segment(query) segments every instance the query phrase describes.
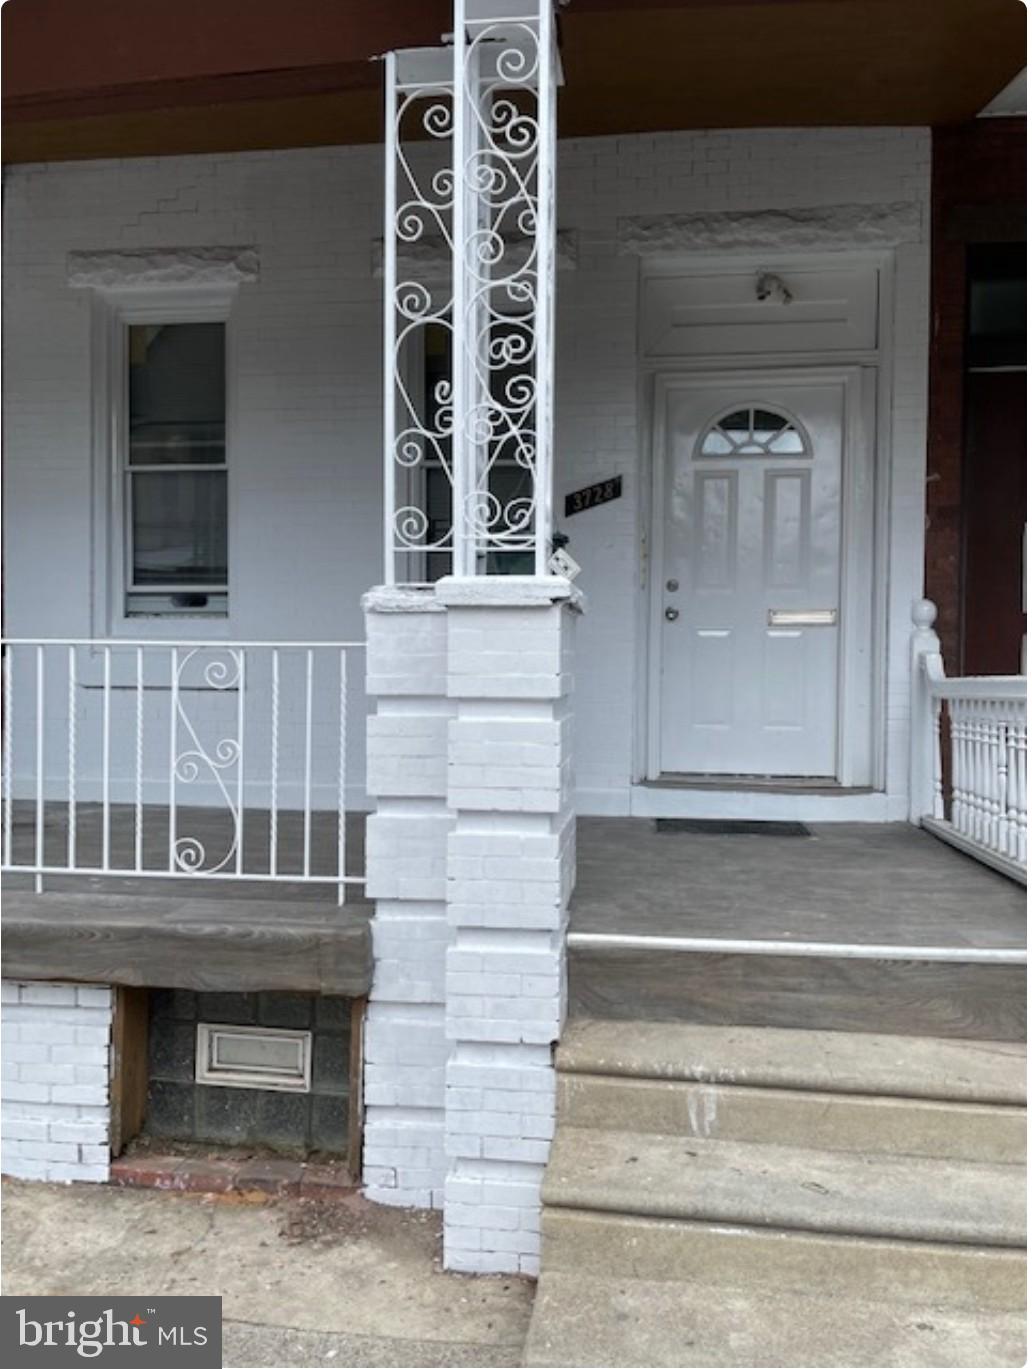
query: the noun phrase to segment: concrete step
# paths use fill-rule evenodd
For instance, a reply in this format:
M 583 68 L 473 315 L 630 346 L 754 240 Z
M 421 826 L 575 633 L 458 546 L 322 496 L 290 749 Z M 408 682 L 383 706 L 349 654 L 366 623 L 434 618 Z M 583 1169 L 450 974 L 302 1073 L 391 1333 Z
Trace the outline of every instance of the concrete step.
M 699 1221 L 643 1217 L 547 1206 L 542 1215 L 542 1267 L 544 1271 L 680 1281 L 694 1289 L 701 1283 L 777 1293 L 806 1293 L 818 1288 L 829 1296 L 851 1298 L 859 1293 L 871 1300 L 904 1300 L 916 1304 L 946 1304 L 955 1307 L 1013 1310 L 1023 1306 L 1026 1282 L 1024 1250 L 747 1227 Z
M 540 1278 L 523 1360 L 527 1366 L 719 1366 L 965 1366 L 969 1367 L 1023 1365 L 1025 1317 L 1018 1311 L 981 1311 L 851 1298 L 830 1299 L 817 1290 L 772 1296 L 749 1287 L 686 1287 L 683 1283 L 547 1271 Z
M 851 1032 L 640 1021 L 615 1024 L 610 1020 L 583 1020 L 569 1022 L 557 1052 L 557 1068 L 566 1073 L 709 1083 L 1019 1106 L 1026 1104 L 1026 1047 L 1020 1043 Z
M 1026 1118 L 1025 1108 L 995 1104 L 963 1103 L 875 1095 L 822 1092 L 563 1072 L 557 1076 L 557 1114 L 559 1122 L 581 1128 L 631 1130 L 681 1136 L 799 1146 L 837 1151 L 858 1151 L 1019 1164 L 1025 1160 Z
M 1021 1165 L 964 1162 L 899 1155 L 823 1151 L 798 1147 L 562 1126 L 557 1130 L 541 1195 L 546 1206 L 740 1226 L 926 1242 L 1015 1247 L 1025 1244 L 1025 1172 Z

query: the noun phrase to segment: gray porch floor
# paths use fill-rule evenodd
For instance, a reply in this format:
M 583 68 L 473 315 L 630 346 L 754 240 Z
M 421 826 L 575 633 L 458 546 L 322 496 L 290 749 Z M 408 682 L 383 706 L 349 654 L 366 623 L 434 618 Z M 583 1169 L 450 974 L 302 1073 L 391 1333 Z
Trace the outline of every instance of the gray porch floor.
M 813 824 L 810 836 L 720 835 L 660 831 L 647 819 L 583 818 L 578 823 L 577 885 L 571 912 L 571 931 L 693 937 L 901 945 L 1023 948 L 1025 944 L 1025 895 L 1019 886 L 908 824 Z
M 660 833 L 649 819 L 584 818 L 578 824 L 578 881 L 572 907 L 571 931 L 722 940 L 681 955 L 647 943 L 635 949 L 570 945 L 571 1014 L 943 1035 L 1019 1040 L 1024 1034 L 1024 968 L 1020 965 L 922 963 L 936 958 L 916 953 L 889 962 L 881 947 L 1021 949 L 1026 935 L 1023 889 L 923 832 L 905 825 L 818 825 L 805 837 Z M 145 854 L 154 876 L 47 875 L 44 895 L 34 894 L 31 874 L 5 879 L 4 927 L 7 975 L 28 978 L 72 978 L 202 989 L 279 988 L 310 992 L 363 993 L 372 974 L 368 905 L 361 885 L 348 885 L 346 905 L 338 908 L 334 884 L 205 881 L 201 876 L 162 878 L 158 863 L 167 849 L 168 811 L 150 807 L 145 814 Z M 178 831 L 202 839 L 208 852 L 222 852 L 233 836 L 224 813 L 184 809 Z M 329 875 L 337 864 L 337 833 L 332 814 L 315 814 L 312 821 L 311 869 Z M 268 813 L 247 812 L 243 870 L 257 874 L 268 869 Z M 78 822 L 79 860 L 100 862 L 100 815 L 94 805 L 83 805 Z M 302 815 L 279 815 L 280 869 L 298 870 Z M 133 863 L 132 810 L 119 809 L 112 823 L 112 866 Z M 56 804 L 46 815 L 47 860 L 58 863 L 67 847 L 67 814 Z M 364 816 L 348 818 L 348 869 L 356 875 L 363 869 Z M 16 859 L 31 860 L 34 823 L 21 811 L 13 833 Z M 877 946 L 873 959 L 844 959 L 856 945 Z M 796 945 L 818 942 L 820 958 L 799 957 Z
M 571 931 L 665 936 L 1021 949 L 1025 944 L 1025 894 L 1018 885 L 908 824 L 816 824 L 805 837 L 659 832 L 653 820 L 633 818 L 580 818 L 577 836 L 577 884 L 571 911 Z M 124 896 L 190 900 L 194 908 L 258 901 L 266 904 L 336 903 L 336 886 L 291 881 L 274 884 L 260 878 L 268 870 L 269 816 L 265 810 L 246 810 L 242 868 L 254 879 L 214 881 L 199 875 L 162 879 L 160 861 L 167 859 L 168 809 L 148 804 L 144 821 L 144 863 L 154 872 L 147 879 L 84 872 L 44 877 L 47 893 Z M 180 809 L 178 833 L 198 839 L 215 859 L 232 844 L 229 816 L 215 809 Z M 333 813 L 312 814 L 311 872 L 331 876 L 337 863 L 337 828 Z M 81 865 L 100 865 L 101 807 L 93 803 L 78 805 L 77 850 Z M 133 863 L 134 832 L 132 807 L 112 806 L 110 865 L 125 868 Z M 299 812 L 282 812 L 278 819 L 279 870 L 299 872 L 303 818 Z M 46 804 L 45 843 L 48 863 L 59 864 L 66 859 L 68 822 L 65 804 Z M 32 861 L 34 817 L 30 804 L 16 804 L 13 832 L 14 863 Z M 365 814 L 349 814 L 347 821 L 347 870 L 355 876 L 364 869 Z M 348 885 L 345 902 L 356 912 L 370 913 L 361 885 Z M 32 891 L 32 875 L 12 874 L 4 877 L 7 892 Z

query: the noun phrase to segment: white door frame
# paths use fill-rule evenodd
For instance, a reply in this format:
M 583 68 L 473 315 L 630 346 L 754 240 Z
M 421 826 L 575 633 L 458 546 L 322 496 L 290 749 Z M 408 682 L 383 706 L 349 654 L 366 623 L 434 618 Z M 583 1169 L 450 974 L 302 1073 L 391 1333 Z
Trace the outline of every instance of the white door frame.
M 875 778 L 874 733 L 874 663 L 875 467 L 875 399 L 877 378 L 875 368 L 856 365 L 758 367 L 754 364 L 739 368 L 698 371 L 660 371 L 654 375 L 652 394 L 651 528 L 647 604 L 647 780 L 660 778 L 661 717 L 660 712 L 661 639 L 658 629 L 663 587 L 663 545 L 666 527 L 665 492 L 667 395 L 676 389 L 708 389 L 730 384 L 756 385 L 761 400 L 763 383 L 771 381 L 815 385 L 832 384 L 844 387 L 842 474 L 840 625 L 838 673 L 838 726 L 836 780 L 845 788 L 870 786 Z

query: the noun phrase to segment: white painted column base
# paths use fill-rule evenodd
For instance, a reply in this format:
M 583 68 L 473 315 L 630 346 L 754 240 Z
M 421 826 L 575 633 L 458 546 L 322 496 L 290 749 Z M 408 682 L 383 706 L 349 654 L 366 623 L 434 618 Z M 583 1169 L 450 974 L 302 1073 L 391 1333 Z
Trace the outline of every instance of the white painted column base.
M 436 596 L 448 609 L 448 694 L 457 709 L 448 734 L 448 802 L 456 817 L 447 848 L 447 912 L 450 934 L 447 956 L 446 1032 L 450 1045 L 446 1076 L 445 1140 L 448 1162 L 445 1203 L 444 1267 L 463 1271 L 538 1273 L 540 1250 L 540 1187 L 554 1129 L 555 1081 L 551 1054 L 565 1015 L 565 927 L 575 865 L 571 749 L 572 630 L 571 589 L 565 580 L 515 576 L 501 580 L 441 580 Z
M 111 1034 L 115 993 L 110 987 L 43 982 L 2 981 L 2 1103 L 0 1109 L 3 1173 L 12 1177 L 57 1182 L 107 1182 L 110 1172 L 110 1112 Z
M 373 930 L 374 975 L 365 1027 L 363 1087 L 364 1113 L 363 1183 L 368 1198 L 386 1204 L 424 1208 L 443 1206 L 446 1163 L 444 1148 L 446 1055 L 444 961 L 448 935 L 445 892 L 446 839 L 453 820 L 446 804 L 447 728 L 452 709 L 446 697 L 446 616 L 431 590 L 386 587 L 370 591 L 364 598 L 368 637 L 367 690 L 377 709 L 368 721 L 368 791 L 377 804 L 367 823 L 367 895 L 376 902 Z

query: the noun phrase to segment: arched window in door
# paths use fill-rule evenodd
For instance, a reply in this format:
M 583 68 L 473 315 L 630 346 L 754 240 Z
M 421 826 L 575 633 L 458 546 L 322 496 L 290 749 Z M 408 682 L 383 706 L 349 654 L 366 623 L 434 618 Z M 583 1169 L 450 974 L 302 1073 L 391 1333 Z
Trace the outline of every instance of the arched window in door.
M 751 405 L 730 410 L 703 431 L 696 448 L 695 456 L 703 458 L 741 456 L 774 457 L 807 457 L 811 455 L 811 447 L 804 429 L 787 414 L 766 406 Z

